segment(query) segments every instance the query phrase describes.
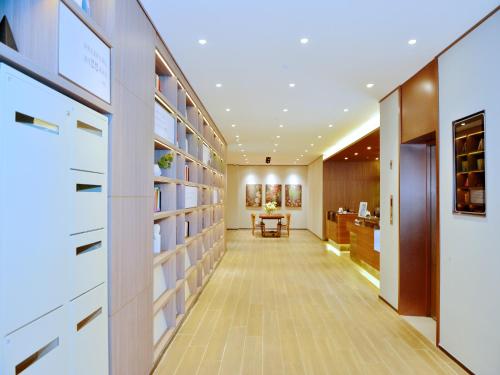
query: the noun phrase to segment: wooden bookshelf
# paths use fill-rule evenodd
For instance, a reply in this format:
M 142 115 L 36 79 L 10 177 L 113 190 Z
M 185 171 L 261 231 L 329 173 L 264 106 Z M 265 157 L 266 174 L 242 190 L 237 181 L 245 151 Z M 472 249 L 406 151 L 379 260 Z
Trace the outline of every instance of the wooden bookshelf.
M 486 209 L 485 146 L 485 135 L 484 112 L 480 112 L 466 118 L 458 120 L 453 123 L 454 137 L 455 169 L 455 205 L 454 209 L 456 213 L 464 214 L 485 215 Z
M 155 247 L 157 251 L 153 257 L 153 332 L 154 362 L 157 363 L 200 294 L 210 277 L 224 252 L 225 246 L 224 233 L 225 159 L 226 145 L 219 136 L 215 125 L 211 124 L 193 99 L 194 93 L 189 92 L 176 77 L 173 67 L 169 66 L 166 59 L 157 48 L 155 52 L 155 85 L 154 89 L 155 119 L 153 138 L 154 160 L 155 164 L 165 154 L 172 154 L 172 162 L 169 168 L 161 169 L 161 176 L 154 176 L 152 183 L 161 191 L 160 210 L 153 214 L 153 223 L 160 226 L 160 245 Z

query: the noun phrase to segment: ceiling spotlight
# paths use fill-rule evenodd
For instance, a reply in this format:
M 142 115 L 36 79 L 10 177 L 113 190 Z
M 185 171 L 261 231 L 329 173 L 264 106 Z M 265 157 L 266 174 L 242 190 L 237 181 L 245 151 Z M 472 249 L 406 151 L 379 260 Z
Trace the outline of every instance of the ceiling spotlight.
M 274 154 L 276 151 L 276 149 L 273 149 Z
M 374 84 L 373 83 L 370 83 L 366 84 L 367 89 L 368 88 L 370 88 L 374 87 Z
M 358 152 L 357 152 L 353 154 L 356 156 L 358 156 Z
M 299 161 L 298 157 L 296 160 L 297 161 Z
M 305 152 L 307 153 L 308 151 L 306 148 Z
M 371 150 L 372 148 L 373 147 L 369 146 L 368 145 L 367 150 Z
M 309 145 L 312 147 L 315 145 L 312 143 Z
M 346 160 L 348 160 L 348 157 L 343 158 Z
M 230 112 L 232 110 L 230 108 L 226 108 L 225 110 L 226 112 Z
M 247 155 L 245 154 L 242 156 L 246 158 Z
M 331 128 L 333 127 L 333 124 L 329 124 L 328 127 Z
M 292 88 L 293 88 L 297 85 L 294 83 L 289 83 L 289 87 Z
M 243 145 L 241 143 L 237 145 L 241 147 Z
M 245 152 L 245 150 L 243 149 L 241 149 L 241 152 Z
M 273 145 L 277 147 L 279 145 L 276 143 Z
M 299 156 L 303 157 L 305 155 L 302 154 Z
M 301 44 L 307 44 L 309 41 L 309 39 L 304 37 L 305 38 L 301 38 L 300 41 Z
M 285 126 L 281 124 L 280 123 L 279 127 L 282 128 Z
M 236 124 L 234 124 L 230 125 L 234 128 L 236 127 Z
M 350 109 L 346 108 L 345 107 L 344 112 L 348 112 L 349 110 Z
M 280 137 L 280 135 L 278 135 L 275 137 L 279 139 Z
M 318 135 L 318 139 L 321 139 L 323 137 L 320 135 Z
M 220 83 L 216 83 L 216 85 L 214 85 L 218 88 L 221 88 L 222 86 L 222 84 Z
M 409 45 L 415 45 L 417 41 L 416 39 L 410 39 L 408 42 Z
M 285 108 L 284 107 L 283 112 L 288 112 L 288 110 L 289 109 Z
M 200 45 L 205 45 L 207 44 L 207 40 L 205 39 L 199 39 L 198 42 Z
M 374 159 L 378 161 L 380 159 L 377 157 Z

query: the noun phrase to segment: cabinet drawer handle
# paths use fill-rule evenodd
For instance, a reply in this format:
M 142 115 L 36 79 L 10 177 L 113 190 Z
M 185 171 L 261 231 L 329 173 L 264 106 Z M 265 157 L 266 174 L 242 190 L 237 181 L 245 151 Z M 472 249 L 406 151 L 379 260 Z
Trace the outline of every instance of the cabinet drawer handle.
M 31 355 L 15 366 L 15 373 L 16 375 L 20 374 L 24 371 L 29 367 L 53 350 L 59 345 L 59 338 L 57 338 L 52 341 Z
M 98 192 L 102 192 L 102 187 L 101 185 L 83 184 L 76 184 L 76 191 L 79 192 L 94 192 L 92 193 Z
M 16 111 L 15 116 L 15 121 L 21 124 L 31 126 L 41 130 L 47 131 L 52 133 L 59 134 L 59 126 L 48 122 Z
M 79 120 L 77 122 L 77 128 L 97 136 L 102 137 L 102 130 L 98 128 Z
M 76 248 L 76 254 L 77 256 L 85 253 L 89 253 L 90 252 L 98 249 L 102 247 L 102 241 L 98 241 L 96 242 L 80 246 Z
M 77 331 L 79 331 L 89 324 L 92 321 L 98 317 L 102 312 L 102 306 L 95 311 L 90 314 L 79 322 L 77 323 L 76 327 Z

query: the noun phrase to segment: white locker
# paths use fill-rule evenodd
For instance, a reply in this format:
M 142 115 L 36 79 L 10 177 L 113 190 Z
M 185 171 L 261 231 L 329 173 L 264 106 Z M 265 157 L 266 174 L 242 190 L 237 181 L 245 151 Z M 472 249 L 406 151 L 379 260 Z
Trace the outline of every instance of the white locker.
M 67 237 L 60 234 L 69 232 L 67 216 L 68 208 L 68 192 L 67 185 L 69 170 L 65 167 L 68 151 L 68 134 L 71 103 L 62 95 L 2 64 L 0 68 L 0 273 L 0 332 L 6 334 L 36 319 L 63 304 L 66 296 L 66 249 L 69 243 Z
M 18 374 L 29 375 L 61 375 L 68 374 L 67 351 L 67 334 L 66 307 L 62 307 L 22 328 L 2 339 L 1 347 L 5 357 L 0 364 L 0 373 L 3 375 L 14 375 Z

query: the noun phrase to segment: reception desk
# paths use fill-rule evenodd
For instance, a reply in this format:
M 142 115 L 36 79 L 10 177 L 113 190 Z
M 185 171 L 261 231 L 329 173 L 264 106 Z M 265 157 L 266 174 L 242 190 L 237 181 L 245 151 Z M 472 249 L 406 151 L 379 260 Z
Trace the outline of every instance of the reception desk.
M 363 262 L 369 265 L 379 271 L 380 269 L 380 254 L 378 237 L 379 233 L 378 220 L 363 219 L 358 223 L 351 222 L 347 224 L 350 235 L 350 255 L 352 259 L 358 262 Z
M 326 225 L 326 230 L 327 238 L 331 240 L 340 245 L 350 243 L 350 237 L 348 227 L 347 225 L 350 223 L 354 223 L 354 221 L 357 217 L 357 213 L 341 213 L 333 212 L 327 216 Z

